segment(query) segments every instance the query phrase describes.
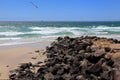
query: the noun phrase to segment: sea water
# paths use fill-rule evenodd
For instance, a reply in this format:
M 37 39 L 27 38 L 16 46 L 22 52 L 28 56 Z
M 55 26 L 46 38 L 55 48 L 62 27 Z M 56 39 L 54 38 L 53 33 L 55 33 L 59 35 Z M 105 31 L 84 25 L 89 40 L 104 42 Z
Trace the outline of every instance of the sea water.
M 15 21 L 1 21 L 0 24 L 0 45 L 8 45 L 15 44 L 28 43 L 40 41 L 42 39 L 55 38 L 59 36 L 73 36 L 71 37 L 80 36 L 87 36 L 85 35 L 94 36 L 98 36 L 107 37 L 116 38 L 120 39 L 120 22 L 118 21 L 114 22 L 116 21 L 111 22 L 113 21 L 107 22 L 109 21 L 93 22 L 66 22 L 68 21 L 64 22 L 63 21 L 59 22 L 55 22 L 41 21 L 42 22 L 36 21 L 31 22 Z

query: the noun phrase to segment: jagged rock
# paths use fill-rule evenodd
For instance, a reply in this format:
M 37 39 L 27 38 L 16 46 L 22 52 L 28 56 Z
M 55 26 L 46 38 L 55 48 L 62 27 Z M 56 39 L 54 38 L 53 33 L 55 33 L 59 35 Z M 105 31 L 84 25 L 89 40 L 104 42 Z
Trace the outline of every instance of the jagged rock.
M 101 39 L 109 41 L 111 43 L 120 43 L 120 41 L 112 39 L 100 38 L 95 36 L 89 37 L 91 36 L 84 36 L 73 38 L 67 36 L 65 37 L 58 37 L 52 44 L 51 42 L 51 46 L 47 47 L 46 48 L 46 52 L 47 58 L 44 62 L 44 65 L 38 65 L 42 63 L 43 62 L 38 62 L 37 64 L 27 63 L 21 64 L 17 70 L 12 72 L 9 77 L 10 79 L 11 80 L 119 80 L 118 74 L 120 77 L 120 70 L 119 72 L 120 66 L 120 65 L 111 59 L 112 57 L 111 53 L 109 53 L 113 50 L 109 47 L 101 47 L 94 44 L 94 41 Z M 36 68 L 38 68 L 37 72 L 34 71 L 34 68 L 38 67 Z M 40 51 L 35 51 L 38 52 Z

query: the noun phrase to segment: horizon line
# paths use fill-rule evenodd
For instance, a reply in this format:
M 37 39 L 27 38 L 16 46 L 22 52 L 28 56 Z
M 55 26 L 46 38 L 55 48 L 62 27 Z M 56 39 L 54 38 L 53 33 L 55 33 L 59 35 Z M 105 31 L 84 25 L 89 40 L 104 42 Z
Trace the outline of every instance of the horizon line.
M 98 20 L 94 21 L 96 20 L 90 21 L 85 20 L 87 21 L 74 21 L 76 20 L 72 21 L 71 20 L 69 21 L 70 20 L 66 21 L 67 20 L 64 21 L 60 20 L 62 21 L 56 20 L 57 21 L 51 20 L 46 21 L 48 20 L 0 20 L 0 22 L 120 22 L 120 20 L 104 20 L 106 21 L 102 20 Z

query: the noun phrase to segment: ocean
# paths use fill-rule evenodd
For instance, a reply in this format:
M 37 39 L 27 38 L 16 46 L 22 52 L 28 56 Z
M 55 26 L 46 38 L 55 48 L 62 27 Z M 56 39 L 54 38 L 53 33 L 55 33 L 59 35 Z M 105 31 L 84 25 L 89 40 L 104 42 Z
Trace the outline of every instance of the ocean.
M 59 36 L 87 36 L 85 35 L 94 36 L 111 37 L 120 39 L 120 22 L 107 22 L 109 21 L 103 22 L 104 21 L 98 22 L 43 22 L 45 21 L 37 22 L 31 22 L 15 21 L 1 21 L 0 24 L 0 46 L 3 45 L 10 45 L 17 44 L 28 43 L 37 42 L 41 40 L 42 39 L 55 38 Z

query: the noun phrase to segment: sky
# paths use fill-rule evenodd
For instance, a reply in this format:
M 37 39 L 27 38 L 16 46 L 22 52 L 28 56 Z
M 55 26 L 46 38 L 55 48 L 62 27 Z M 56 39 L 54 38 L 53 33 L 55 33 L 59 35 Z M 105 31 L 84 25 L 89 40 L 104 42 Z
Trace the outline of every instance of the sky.
M 120 0 L 0 0 L 0 21 L 120 21 Z M 37 8 L 30 3 L 31 2 L 32 2 L 39 7 Z

